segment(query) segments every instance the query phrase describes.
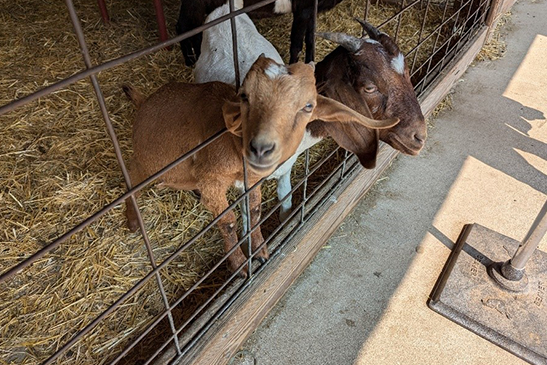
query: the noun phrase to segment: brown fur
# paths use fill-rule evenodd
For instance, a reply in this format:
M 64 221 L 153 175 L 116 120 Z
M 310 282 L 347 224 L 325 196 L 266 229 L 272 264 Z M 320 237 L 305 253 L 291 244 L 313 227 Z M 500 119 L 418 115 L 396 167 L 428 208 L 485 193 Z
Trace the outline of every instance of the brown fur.
M 139 183 L 225 127 L 230 131 L 176 166 L 159 178 L 160 185 L 183 190 L 200 190 L 202 203 L 217 217 L 228 207 L 226 192 L 236 181 L 243 181 L 243 154 L 249 163 L 248 181 L 252 186 L 275 170 L 278 165 L 294 154 L 302 138 L 306 126 L 311 120 L 319 119 L 346 123 L 352 121 L 379 128 L 389 128 L 399 120 L 374 121 L 361 115 L 333 100 L 317 95 L 313 67 L 299 63 L 286 67 L 287 73 L 275 78 L 267 77 L 267 71 L 274 61 L 261 56 L 251 68 L 240 90 L 239 97 L 244 93 L 248 96 L 239 101 L 232 86 L 218 82 L 200 84 L 172 83 L 165 85 L 145 100 L 142 95 L 130 87 L 123 87 L 126 93 L 137 106 L 137 113 L 133 127 L 133 143 L 134 153 L 130 166 L 131 181 L 134 185 Z M 230 210 L 217 223 L 223 237 L 226 252 L 231 251 L 237 242 L 235 214 Z M 251 222 L 254 227 L 260 219 L 260 186 L 250 193 Z M 270 155 L 257 157 L 249 146 L 253 139 L 276 144 Z M 263 241 L 260 228 L 252 232 L 252 249 L 258 258 L 268 259 L 268 252 L 266 246 L 258 250 Z M 239 247 L 227 258 L 230 271 L 236 271 L 245 263 L 245 257 Z M 139 227 L 135 208 L 128 198 L 126 212 L 129 228 L 134 231 Z M 306 108 L 306 104 L 311 104 L 313 109 Z M 241 272 L 246 274 L 246 267 Z
M 350 126 L 324 125 L 314 121 L 316 130 L 331 135 L 339 145 L 355 153 L 364 167 L 371 168 L 375 166 L 379 140 L 386 142 L 394 148 L 406 154 L 415 155 L 419 153 L 427 137 L 426 123 L 409 77 L 408 68 L 405 61 L 404 73 L 400 74 L 393 69 L 391 61 L 401 53 L 394 41 L 382 32 L 375 38 L 379 43 L 363 42 L 358 51 L 351 51 L 341 46 L 332 52 L 316 66 L 317 87 L 321 94 L 339 101 L 364 115 L 377 119 L 399 118 L 401 122 L 392 128 L 374 131 L 357 124 Z M 366 88 L 372 86 L 376 87 L 376 92 L 367 92 Z

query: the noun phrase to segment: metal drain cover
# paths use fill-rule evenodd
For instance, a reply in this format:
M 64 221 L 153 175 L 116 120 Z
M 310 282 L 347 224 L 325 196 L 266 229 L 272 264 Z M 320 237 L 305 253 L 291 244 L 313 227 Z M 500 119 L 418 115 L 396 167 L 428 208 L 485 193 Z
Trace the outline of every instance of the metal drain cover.
M 515 292 L 503 289 L 488 275 L 487 268 L 497 262 L 503 262 L 511 258 L 519 245 L 517 241 L 477 224 L 465 225 L 427 303 L 429 307 L 442 315 L 532 364 L 547 365 L 547 253 L 537 250 L 527 264 L 526 271 L 528 282 L 525 291 Z

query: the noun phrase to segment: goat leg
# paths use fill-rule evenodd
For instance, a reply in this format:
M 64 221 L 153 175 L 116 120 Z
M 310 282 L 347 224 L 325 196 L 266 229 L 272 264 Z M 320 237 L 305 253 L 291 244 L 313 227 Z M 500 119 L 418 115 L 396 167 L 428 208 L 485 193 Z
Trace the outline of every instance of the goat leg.
M 307 20 L 306 26 L 305 41 L 305 63 L 309 63 L 315 60 L 315 47 L 314 42 L 315 38 L 314 33 L 314 24 L 315 20 L 314 20 L 313 13 Z
M 302 50 L 305 33 L 308 27 L 308 23 L 313 22 L 312 15 L 314 9 L 298 9 L 293 12 L 293 17 L 294 17 L 291 30 L 290 43 L 290 64 L 298 62 L 300 54 Z
M 228 206 L 226 195 L 227 188 L 220 185 L 208 183 L 207 185 L 200 187 L 201 195 L 201 203 L 212 212 L 215 217 L 219 216 Z M 236 218 L 234 212 L 231 210 L 225 213 L 219 220 L 217 224 L 224 241 L 224 247 L 226 254 L 237 245 L 238 239 L 237 235 Z M 227 258 L 228 267 L 231 272 L 235 272 L 245 263 L 246 259 L 241 247 L 237 247 Z M 239 272 L 240 275 L 246 277 L 247 275 L 247 268 L 245 265 Z
M 193 2 L 182 0 L 178 20 L 176 26 L 176 33 L 179 35 L 200 26 L 205 22 L 206 6 L 202 1 Z M 193 66 L 199 57 L 201 48 L 202 32 L 189 38 L 180 41 L 180 46 L 187 66 Z
M 264 241 L 261 231 L 261 227 L 257 227 L 251 234 L 251 245 L 252 251 L 256 258 L 262 263 L 269 259 L 269 254 L 267 246 L 265 244 L 262 248 L 260 247 Z M 261 215 L 261 193 L 260 186 L 249 193 L 250 208 L 251 220 L 251 228 L 256 226 L 259 223 Z
M 290 193 L 292 188 L 290 179 L 291 175 L 291 170 L 289 170 L 278 179 L 277 194 L 280 201 L 287 197 L 281 204 L 279 215 L 280 223 L 284 222 L 286 218 L 290 215 L 292 208 L 292 194 Z

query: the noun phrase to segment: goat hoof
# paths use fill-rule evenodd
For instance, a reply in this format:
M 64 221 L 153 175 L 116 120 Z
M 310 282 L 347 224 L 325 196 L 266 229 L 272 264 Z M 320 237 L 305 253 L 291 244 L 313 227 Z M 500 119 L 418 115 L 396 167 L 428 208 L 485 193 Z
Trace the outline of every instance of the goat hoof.
M 247 268 L 244 268 L 238 272 L 237 277 L 241 278 L 242 279 L 246 279 L 248 276 Z
M 186 66 L 190 67 L 194 66 L 197 61 L 196 57 L 194 55 L 190 55 L 192 56 L 185 57 L 185 62 Z
M 131 233 L 132 232 L 136 232 L 139 228 L 138 222 L 136 221 L 128 221 L 127 224 L 127 226 Z
M 286 210 L 288 211 L 280 211 L 279 214 L 279 219 L 281 223 L 285 221 L 290 215 L 291 214 L 291 210 Z

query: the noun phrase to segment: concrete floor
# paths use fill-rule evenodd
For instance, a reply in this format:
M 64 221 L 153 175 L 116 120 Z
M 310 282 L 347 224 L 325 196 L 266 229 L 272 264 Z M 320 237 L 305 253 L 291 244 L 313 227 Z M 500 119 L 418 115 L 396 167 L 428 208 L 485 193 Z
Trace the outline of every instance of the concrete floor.
M 385 175 L 349 216 L 312 263 L 244 345 L 232 364 L 284 365 L 297 364 L 411 364 L 525 364 L 522 360 L 446 319 L 428 308 L 426 302 L 455 241 L 465 223 L 477 223 L 518 240 L 523 238 L 547 197 L 547 22 L 546 0 L 534 1 L 527 0 L 514 5 L 512 19 L 505 29 L 508 50 L 505 58 L 472 66 L 456 86 L 453 95 L 453 109 L 442 112 L 433 122 L 426 147 L 419 157 L 399 156 Z M 543 239 L 540 249 L 547 250 L 547 239 Z

